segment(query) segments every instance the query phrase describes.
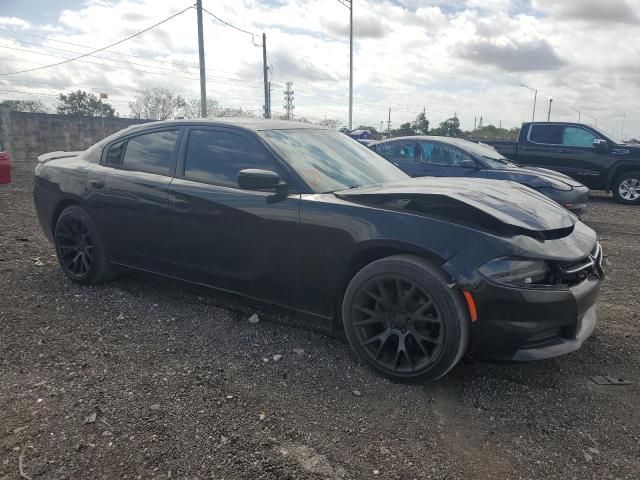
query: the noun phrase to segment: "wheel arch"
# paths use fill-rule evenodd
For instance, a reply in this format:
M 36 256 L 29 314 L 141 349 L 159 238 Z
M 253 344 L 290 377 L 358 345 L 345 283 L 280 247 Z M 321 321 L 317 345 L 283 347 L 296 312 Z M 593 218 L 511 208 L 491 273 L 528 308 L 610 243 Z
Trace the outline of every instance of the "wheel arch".
M 640 171 L 640 162 L 623 162 L 618 163 L 612 168 L 607 180 L 607 192 L 612 191 L 614 183 L 618 177 L 620 175 L 626 172 L 633 171 Z
M 375 261 L 395 255 L 415 255 L 425 259 L 440 268 L 445 263 L 445 259 L 433 252 L 418 246 L 407 243 L 395 241 L 376 241 L 374 240 L 361 243 L 348 260 L 345 265 L 338 280 L 334 302 L 334 312 L 332 325 L 333 333 L 342 336 L 342 316 L 341 314 L 343 298 L 348 285 L 357 272 L 367 265 Z
M 78 199 L 70 198 L 62 198 L 56 205 L 53 211 L 51 218 L 51 223 L 49 227 L 53 238 L 55 234 L 55 227 L 58 219 L 60 215 L 64 210 L 70 206 L 77 205 L 81 205 L 81 203 Z

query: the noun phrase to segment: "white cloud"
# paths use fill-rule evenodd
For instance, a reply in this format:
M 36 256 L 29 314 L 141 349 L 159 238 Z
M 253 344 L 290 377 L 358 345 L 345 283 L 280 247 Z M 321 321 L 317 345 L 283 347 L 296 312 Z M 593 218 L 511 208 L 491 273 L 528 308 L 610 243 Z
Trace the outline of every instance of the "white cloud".
M 14 17 L 0 17 L 0 26 L 7 27 L 25 29 L 31 27 L 30 23 L 22 19 Z

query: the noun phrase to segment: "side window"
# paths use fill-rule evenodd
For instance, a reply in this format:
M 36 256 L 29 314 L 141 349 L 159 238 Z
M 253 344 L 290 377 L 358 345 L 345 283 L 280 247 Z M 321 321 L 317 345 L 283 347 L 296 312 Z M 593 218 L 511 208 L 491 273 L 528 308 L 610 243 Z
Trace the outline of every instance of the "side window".
M 582 128 L 576 127 L 565 127 L 562 140 L 562 144 L 566 146 L 587 147 L 592 147 L 594 140 L 598 137 L 589 131 Z
M 395 142 L 391 142 L 379 145 L 375 148 L 377 152 L 386 159 L 399 164 L 407 163 L 415 161 L 415 151 L 416 143 L 413 141 L 399 141 Z
M 560 125 L 546 125 L 539 124 L 535 125 L 532 125 L 529 135 L 529 140 L 536 143 L 558 145 L 562 144 L 564 127 Z
M 239 135 L 220 131 L 204 130 L 192 130 L 189 135 L 185 160 L 185 170 L 184 175 L 186 179 L 206 183 L 229 187 L 238 188 L 237 177 L 239 171 L 245 169 L 259 169 L 280 172 L 266 150 Z
M 140 135 L 129 138 L 127 142 L 122 163 L 125 168 L 133 170 L 164 175 L 168 175 L 172 157 L 178 135 L 178 130 L 170 130 Z
M 453 167 L 464 166 L 464 161 L 469 161 L 474 162 L 473 158 L 462 150 L 450 145 L 439 143 L 430 143 L 428 149 L 426 143 L 423 149 L 423 161 L 426 161 L 432 165 Z M 425 159 L 425 154 L 427 154 L 429 158 Z
M 126 144 L 126 140 L 121 141 L 110 146 L 105 159 L 105 164 L 112 165 L 121 165 L 122 161 L 122 157 L 124 152 L 124 148 Z

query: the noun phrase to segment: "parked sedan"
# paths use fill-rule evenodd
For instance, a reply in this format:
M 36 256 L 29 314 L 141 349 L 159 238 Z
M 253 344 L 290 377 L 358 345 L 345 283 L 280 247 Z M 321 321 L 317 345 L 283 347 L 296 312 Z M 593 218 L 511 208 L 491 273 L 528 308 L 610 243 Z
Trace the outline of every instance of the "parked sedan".
M 412 136 L 393 139 L 374 143 L 370 147 L 385 158 L 394 163 L 412 177 L 428 176 L 447 177 L 464 177 L 485 178 L 514 181 L 534 189 L 540 192 L 577 214 L 583 213 L 587 207 L 589 189 L 577 181 L 563 174 L 547 169 L 531 167 L 523 168 L 511 162 L 492 147 L 456 138 L 429 136 Z
M 379 373 L 398 381 L 412 383 L 431 381 L 445 375 L 470 349 L 479 356 L 520 361 L 547 358 L 575 351 L 593 331 L 596 320 L 596 300 L 602 275 L 602 252 L 594 232 L 573 215 L 543 195 L 515 183 L 476 178 L 412 179 L 391 163 L 341 133 L 297 123 L 261 120 L 221 121 L 162 121 L 131 127 L 105 139 L 77 156 L 62 158 L 63 154 L 44 156 L 36 168 L 34 194 L 37 213 L 46 236 L 54 242 L 62 270 L 72 280 L 86 285 L 112 279 L 122 267 L 142 270 L 211 287 L 328 322 L 336 329 L 343 330 L 357 356 Z

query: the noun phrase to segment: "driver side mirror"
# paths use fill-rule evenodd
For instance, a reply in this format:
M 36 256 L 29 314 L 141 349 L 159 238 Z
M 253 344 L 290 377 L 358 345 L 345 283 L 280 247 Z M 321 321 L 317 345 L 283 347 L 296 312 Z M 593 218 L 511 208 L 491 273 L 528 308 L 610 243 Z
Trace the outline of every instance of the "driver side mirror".
M 457 166 L 459 167 L 471 169 L 476 169 L 477 165 L 475 161 L 471 159 L 467 158 L 460 161 Z
M 275 190 L 280 184 L 281 180 L 278 174 L 272 171 L 256 169 L 245 169 L 238 172 L 237 179 L 238 184 L 241 189 L 250 190 Z
M 608 142 L 603 139 L 599 139 L 595 138 L 593 142 L 593 147 L 599 150 L 606 150 L 608 147 Z
M 274 191 L 274 195 L 267 198 L 267 203 L 274 203 L 288 195 L 288 186 L 286 182 L 282 181 L 281 177 L 276 173 L 272 171 L 257 169 L 245 169 L 238 172 L 237 179 L 238 185 L 241 189 L 261 191 Z

